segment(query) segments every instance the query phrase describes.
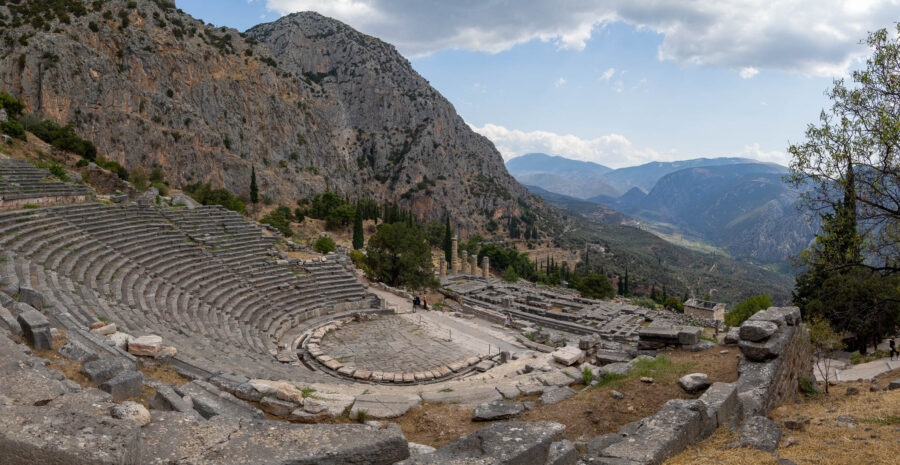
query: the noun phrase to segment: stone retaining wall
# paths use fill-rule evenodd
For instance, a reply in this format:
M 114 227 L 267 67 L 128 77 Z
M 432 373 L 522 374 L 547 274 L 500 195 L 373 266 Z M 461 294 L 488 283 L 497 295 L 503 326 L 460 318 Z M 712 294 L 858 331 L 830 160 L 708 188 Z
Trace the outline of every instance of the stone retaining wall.
M 812 376 L 812 357 L 805 328 L 802 324 L 798 307 L 772 307 L 753 316 L 736 331 L 742 356 L 739 367 L 739 379 L 733 383 L 715 383 L 697 400 L 674 399 L 669 401 L 655 414 L 624 426 L 617 433 L 601 435 L 590 442 L 585 460 L 590 463 L 640 465 L 658 464 L 679 453 L 687 447 L 709 436 L 719 427 L 736 424 L 744 417 L 766 414 L 779 404 L 793 399 L 797 396 L 800 378 Z
M 54 205 L 62 205 L 87 202 L 91 197 L 87 195 L 77 195 L 73 196 L 51 196 L 15 199 L 6 199 L 0 198 L 0 211 L 21 209 L 29 205 L 45 206 Z

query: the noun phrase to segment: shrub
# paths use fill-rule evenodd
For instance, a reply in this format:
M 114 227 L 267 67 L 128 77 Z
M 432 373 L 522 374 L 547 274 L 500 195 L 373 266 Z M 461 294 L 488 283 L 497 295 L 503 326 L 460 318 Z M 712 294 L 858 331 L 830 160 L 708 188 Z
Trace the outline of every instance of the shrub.
M 673 296 L 668 296 L 663 303 L 664 308 L 682 313 L 684 313 L 684 306 L 682 302 L 678 298 Z
M 65 170 L 60 164 L 54 163 L 47 168 L 53 176 L 59 179 L 64 182 L 69 182 L 70 180 L 67 175 Z
M 0 129 L 3 133 L 12 137 L 17 138 L 23 140 L 27 140 L 25 130 L 21 123 L 20 124 L 18 120 L 10 119 L 1 123 L 0 125 Z
M 132 170 L 130 176 L 131 182 L 134 187 L 139 191 L 144 191 L 148 188 L 149 184 L 149 177 L 146 171 L 143 167 L 137 167 Z
M 293 231 L 290 226 L 291 216 L 290 210 L 286 207 L 281 206 L 269 213 L 260 220 L 260 223 L 268 224 L 274 227 L 282 234 L 288 237 L 293 236 Z
M 246 214 L 246 207 L 243 202 L 230 192 L 224 189 L 214 189 L 207 183 L 196 183 L 182 187 L 183 191 L 200 203 L 204 205 L 219 205 L 225 208 L 242 214 Z
M 29 131 L 42 140 L 50 144 L 55 148 L 72 152 L 77 154 L 89 160 L 95 160 L 97 156 L 97 150 L 93 143 L 87 140 L 81 138 L 75 134 L 74 126 L 70 123 L 63 126 L 51 120 L 42 120 L 32 116 L 28 115 L 23 118 L 26 120 Z
M 615 296 L 615 291 L 612 285 L 605 275 L 601 275 L 596 273 L 591 273 L 573 283 L 574 287 L 586 297 L 599 299 L 606 298 L 611 298 Z
M 758 295 L 749 298 L 737 304 L 734 309 L 726 313 L 725 318 L 725 323 L 729 326 L 739 326 L 754 314 L 762 310 L 769 308 L 772 304 L 770 297 L 766 295 Z
M 320 253 L 325 254 L 329 253 L 334 251 L 336 247 L 334 240 L 327 236 L 323 236 L 315 241 L 314 246 L 314 250 Z
M 517 282 L 519 278 L 518 274 L 513 266 L 508 266 L 502 276 L 502 281 L 509 283 L 513 283 Z
M 656 309 L 656 303 L 650 298 L 645 296 L 636 297 L 631 299 L 632 304 L 650 309 Z
M 24 110 L 25 106 L 24 102 L 4 92 L 0 92 L 0 105 L 7 113 L 8 117 L 15 118 L 21 115 Z

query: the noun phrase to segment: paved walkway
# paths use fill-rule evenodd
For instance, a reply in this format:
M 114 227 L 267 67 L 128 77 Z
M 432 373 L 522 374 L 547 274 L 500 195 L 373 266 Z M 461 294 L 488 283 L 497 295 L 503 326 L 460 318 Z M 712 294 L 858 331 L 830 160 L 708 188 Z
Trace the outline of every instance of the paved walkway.
M 829 378 L 834 381 L 845 381 L 870 380 L 881 374 L 895 369 L 900 368 L 900 360 L 895 360 L 891 361 L 889 357 L 886 357 L 869 362 L 856 365 L 852 365 L 840 360 L 832 360 L 829 371 L 830 375 Z M 815 368 L 815 374 L 818 381 L 824 382 L 820 368 L 821 364 Z

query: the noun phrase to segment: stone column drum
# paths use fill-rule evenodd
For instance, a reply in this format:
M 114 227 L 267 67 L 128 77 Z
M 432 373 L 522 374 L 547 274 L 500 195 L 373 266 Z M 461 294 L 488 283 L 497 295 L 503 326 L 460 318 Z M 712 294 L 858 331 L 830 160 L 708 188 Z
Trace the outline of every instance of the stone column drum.
M 459 261 L 460 263 L 460 273 L 463 274 L 467 274 L 468 272 L 468 252 L 464 250 L 461 252 L 461 256 Z
M 459 272 L 458 253 L 458 235 L 455 235 L 452 240 L 451 253 L 451 274 L 455 275 Z
M 439 258 L 439 277 L 443 278 L 444 277 L 446 276 L 447 269 L 447 265 L 445 257 L 444 258 L 443 256 Z
M 477 268 L 477 255 L 473 254 L 470 258 L 470 273 L 477 276 L 478 273 Z
M 490 277 L 489 258 L 488 256 L 484 256 L 482 260 L 482 270 L 483 276 L 484 278 L 488 278 Z

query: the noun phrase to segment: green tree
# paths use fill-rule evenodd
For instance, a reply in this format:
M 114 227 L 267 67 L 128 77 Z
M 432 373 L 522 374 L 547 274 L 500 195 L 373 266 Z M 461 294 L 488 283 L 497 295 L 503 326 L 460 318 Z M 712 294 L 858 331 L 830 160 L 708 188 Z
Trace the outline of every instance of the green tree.
M 598 299 L 611 298 L 615 296 L 615 292 L 612 285 L 605 275 L 601 275 L 596 273 L 589 273 L 577 281 L 574 287 L 586 297 Z
M 508 266 L 504 272 L 502 276 L 502 281 L 509 283 L 515 283 L 520 279 L 518 274 L 513 266 Z
M 362 211 L 357 208 L 355 212 L 354 218 L 353 229 L 353 239 L 352 241 L 354 250 L 361 250 L 364 246 L 364 237 L 363 226 Z
M 255 165 L 251 170 L 250 191 L 250 200 L 252 204 L 257 204 L 259 200 L 259 194 L 255 169 Z
M 664 308 L 675 311 L 679 313 L 684 313 L 684 307 L 683 302 L 678 299 L 678 298 L 673 296 L 665 297 L 663 304 Z
M 366 248 L 367 254 L 366 262 L 374 278 L 380 281 L 393 286 L 405 286 L 416 289 L 435 284 L 430 250 L 423 231 L 415 226 L 410 226 L 403 222 L 380 225 L 376 232 L 370 237 Z
M 730 326 L 739 326 L 754 314 L 760 311 L 768 308 L 772 305 L 771 298 L 767 295 L 759 295 L 748 298 L 739 303 L 730 311 L 725 314 L 725 323 Z
M 6 111 L 9 118 L 16 118 L 21 115 L 25 107 L 24 102 L 4 92 L 0 92 L 0 106 Z
M 335 251 L 336 245 L 333 239 L 327 236 L 322 236 L 315 241 L 314 246 L 314 250 L 322 254 L 326 254 Z
M 433 219 L 426 223 L 424 228 L 429 245 L 433 247 L 442 247 L 444 240 L 444 231 L 445 227 L 443 222 L 437 219 Z

